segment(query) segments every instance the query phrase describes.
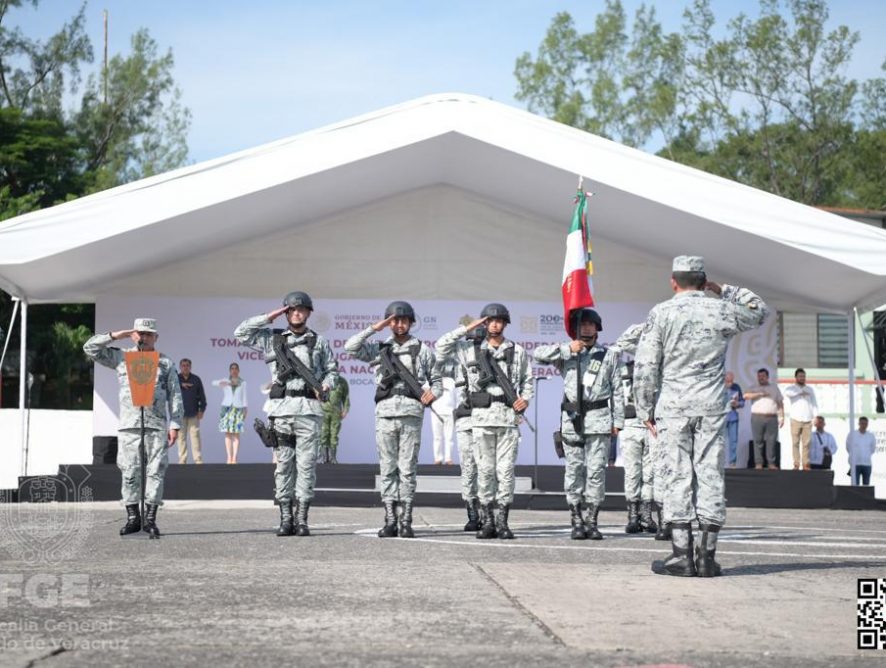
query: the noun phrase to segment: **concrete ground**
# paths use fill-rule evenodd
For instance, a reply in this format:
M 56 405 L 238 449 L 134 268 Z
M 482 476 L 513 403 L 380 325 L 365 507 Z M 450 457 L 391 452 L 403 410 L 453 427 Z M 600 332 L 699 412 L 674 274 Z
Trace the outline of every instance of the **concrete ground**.
M 313 508 L 311 538 L 278 538 L 272 533 L 278 516 L 266 502 L 168 502 L 157 518 L 164 537 L 153 542 L 143 535 L 119 538 L 122 510 L 114 503 L 0 505 L 0 666 L 225 665 L 483 666 L 550 665 L 825 666 L 885 665 L 886 650 L 856 650 L 857 578 L 886 578 L 886 514 L 873 512 L 731 509 L 718 554 L 725 576 L 714 579 L 668 578 L 651 573 L 650 562 L 667 554 L 669 544 L 623 533 L 624 513 L 601 512 L 604 542 L 568 540 L 568 512 L 513 512 L 514 541 L 480 541 L 461 531 L 464 513 L 451 509 L 417 508 L 415 539 L 378 539 L 375 534 L 383 515 L 379 508 Z

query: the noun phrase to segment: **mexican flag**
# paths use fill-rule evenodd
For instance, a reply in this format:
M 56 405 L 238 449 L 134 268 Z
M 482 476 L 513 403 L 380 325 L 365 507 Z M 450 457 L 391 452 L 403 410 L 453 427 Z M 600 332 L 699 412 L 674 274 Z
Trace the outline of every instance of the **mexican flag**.
M 571 339 L 578 334 L 574 331 L 571 314 L 575 309 L 594 306 L 592 279 L 593 271 L 590 236 L 588 230 L 586 214 L 587 201 L 590 195 L 579 188 L 575 198 L 575 206 L 567 239 L 562 282 L 562 293 L 564 308 L 564 325 Z

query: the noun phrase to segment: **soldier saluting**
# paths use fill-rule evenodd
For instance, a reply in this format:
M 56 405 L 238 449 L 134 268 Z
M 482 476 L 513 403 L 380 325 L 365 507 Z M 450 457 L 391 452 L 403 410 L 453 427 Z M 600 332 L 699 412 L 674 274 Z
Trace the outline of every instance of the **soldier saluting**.
M 514 472 L 519 442 L 519 421 L 533 395 L 533 383 L 527 355 L 522 347 L 504 337 L 504 329 L 510 322 L 509 310 L 500 303 L 490 303 L 483 308 L 477 320 L 441 336 L 437 341 L 436 350 L 443 359 L 455 358 L 467 372 L 467 390 L 470 402 L 472 445 L 479 458 L 478 493 L 480 505 L 479 530 L 476 537 L 480 539 L 514 539 L 508 523 L 509 511 L 513 502 L 515 483 Z M 466 334 L 486 324 L 486 338 L 460 341 Z M 494 511 L 494 503 L 498 504 L 498 516 Z
M 598 513 L 605 496 L 605 471 L 611 437 L 624 427 L 624 397 L 621 391 L 621 366 L 618 352 L 598 344 L 598 336 L 602 329 L 602 319 L 594 309 L 586 308 L 577 313 L 578 325 L 575 329 L 578 338 L 568 343 L 539 346 L 533 355 L 538 363 L 552 365 L 560 371 L 564 381 L 564 397 L 561 406 L 561 424 L 560 437 L 565 460 L 564 486 L 570 509 L 572 527 L 571 538 L 599 540 L 603 537 L 598 528 Z M 582 517 L 582 502 L 586 503 L 586 517 Z
M 714 577 L 722 572 L 715 559 L 718 532 L 725 521 L 725 425 L 728 397 L 724 389 L 725 357 L 729 340 L 737 334 L 761 326 L 769 310 L 761 298 L 749 290 L 707 281 L 703 257 L 679 256 L 673 260 L 671 284 L 675 296 L 654 307 L 649 313 L 635 358 L 634 387 L 638 416 L 659 440 L 659 455 L 665 458 L 665 489 L 663 519 L 671 525 L 672 554 L 665 561 L 652 564 L 655 573 L 679 576 Z M 691 522 L 697 518 L 702 535 L 693 557 L 693 538 Z M 712 292 L 717 298 L 707 297 L 705 290 Z
M 430 348 L 409 333 L 415 318 L 414 310 L 407 301 L 393 301 L 385 310 L 384 318 L 347 340 L 345 350 L 375 368 L 376 394 L 376 433 L 382 489 L 381 494 L 385 509 L 385 523 L 378 533 L 378 537 L 414 537 L 412 526 L 412 512 L 424 409 L 442 394 L 442 380 L 435 363 L 435 357 Z M 388 327 L 393 335 L 383 342 L 370 342 L 369 338 Z M 397 514 L 399 504 L 399 527 Z
M 156 523 L 156 513 L 162 501 L 165 474 L 168 464 L 168 448 L 176 442 L 183 419 L 183 404 L 177 372 L 173 361 L 164 355 L 159 355 L 157 375 L 152 406 L 144 408 L 145 453 L 146 457 L 144 498 L 145 502 L 145 518 L 141 517 L 139 506 L 141 495 L 141 460 L 139 449 L 141 438 L 141 410 L 133 405 L 128 372 L 123 350 L 109 346 L 116 341 L 131 339 L 141 351 L 152 352 L 159 336 L 156 321 L 151 318 L 137 318 L 132 329 L 94 335 L 84 343 L 84 353 L 95 362 L 117 371 L 119 390 L 119 420 L 117 465 L 121 472 L 121 496 L 127 512 L 127 522 L 120 530 L 120 536 L 138 532 L 143 529 L 153 537 L 160 535 Z
M 277 536 L 309 536 L 308 513 L 314 494 L 319 437 L 323 414 L 321 404 L 338 377 L 337 366 L 327 340 L 306 326 L 313 309 L 310 295 L 296 290 L 286 295 L 281 308 L 244 320 L 233 333 L 241 343 L 262 352 L 274 378 L 266 405 L 269 422 L 267 428 L 257 419 L 256 429 L 266 446 L 273 447 L 276 461 L 275 480 L 275 497 L 280 509 L 280 525 Z M 272 329 L 267 326 L 284 313 L 288 325 L 287 329 Z

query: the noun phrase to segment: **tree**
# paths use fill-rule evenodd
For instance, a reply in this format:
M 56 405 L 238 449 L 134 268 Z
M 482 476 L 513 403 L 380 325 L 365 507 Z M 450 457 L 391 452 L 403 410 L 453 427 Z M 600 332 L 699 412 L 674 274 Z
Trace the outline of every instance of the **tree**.
M 552 117 L 632 145 L 648 147 L 653 140 L 663 146 L 659 154 L 804 203 L 870 207 L 883 206 L 883 157 L 877 153 L 879 132 L 886 124 L 886 79 L 875 79 L 859 84 L 844 73 L 860 36 L 845 26 L 827 30 L 828 10 L 825 0 L 761 0 L 759 16 L 753 19 L 741 13 L 729 21 L 721 39 L 709 0 L 694 0 L 685 12 L 681 34 L 665 34 L 652 11 L 641 6 L 634 17 L 632 37 L 628 39 L 620 0 L 608 0 L 591 33 L 578 35 L 567 13 L 555 16 L 535 60 L 526 52 L 517 61 L 518 98 Z M 605 45 L 608 55 L 582 46 L 587 44 Z
M 81 90 L 81 69 L 93 60 L 92 46 L 84 30 L 86 5 L 46 41 L 29 39 L 17 28 L 6 27 L 10 9 L 18 9 L 27 4 L 37 7 L 40 0 L 0 0 L 0 110 L 17 110 L 19 117 L 8 116 L 6 123 L 19 122 L 18 135 L 0 135 L 0 151 L 21 153 L 21 146 L 8 146 L 26 133 L 29 142 L 46 130 L 44 156 L 62 155 L 67 192 L 42 188 L 54 175 L 33 167 L 33 181 L 21 181 L 18 191 L 13 185 L 0 203 L 0 215 L 14 213 L 35 204 L 33 198 L 14 203 L 12 199 L 37 192 L 40 207 L 182 166 L 187 160 L 186 136 L 190 125 L 190 111 L 184 107 L 172 73 L 174 61 L 171 51 L 161 54 L 158 45 L 144 28 L 132 35 L 130 54 L 113 56 L 108 63 L 107 71 L 88 75 L 77 109 L 64 109 L 65 90 L 74 95 Z M 75 165 L 78 178 L 72 178 L 71 165 Z M 102 88 L 107 79 L 107 100 Z
M 39 6 L 39 0 L 0 0 L 0 220 L 177 167 L 187 162 L 186 138 L 191 114 L 183 105 L 172 74 L 174 62 L 171 51 L 161 54 L 157 44 L 144 29 L 132 36 L 130 53 L 111 57 L 106 73 L 91 73 L 83 84 L 82 71 L 93 59 L 92 47 L 85 32 L 85 5 L 51 37 L 42 41 L 26 37 L 19 28 L 8 28 L 10 11 Z M 34 352 L 30 370 L 40 382 L 32 396 L 34 407 L 91 408 L 90 366 L 83 357 L 82 345 L 94 324 L 94 305 L 34 305 L 29 310 L 29 350 Z M 0 291 L 0 327 L 6 327 L 13 307 L 10 297 Z M 18 395 L 5 379 L 4 405 L 14 405 Z M 81 92 L 79 105 L 69 110 L 64 103 Z M 18 331 L 12 331 L 12 347 L 18 347 Z M 109 85 L 106 101 L 102 87 L 104 77 Z

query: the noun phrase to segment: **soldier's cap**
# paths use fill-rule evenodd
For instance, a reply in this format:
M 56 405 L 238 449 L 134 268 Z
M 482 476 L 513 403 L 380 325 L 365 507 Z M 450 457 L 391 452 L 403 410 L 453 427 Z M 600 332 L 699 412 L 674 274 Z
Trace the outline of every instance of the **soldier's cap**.
M 134 322 L 133 329 L 137 332 L 157 333 L 157 326 L 156 319 L 152 318 L 137 318 Z
M 675 257 L 673 261 L 672 270 L 674 272 L 705 272 L 704 258 L 700 256 L 688 256 L 684 255 Z

